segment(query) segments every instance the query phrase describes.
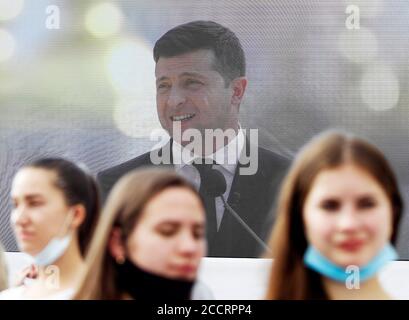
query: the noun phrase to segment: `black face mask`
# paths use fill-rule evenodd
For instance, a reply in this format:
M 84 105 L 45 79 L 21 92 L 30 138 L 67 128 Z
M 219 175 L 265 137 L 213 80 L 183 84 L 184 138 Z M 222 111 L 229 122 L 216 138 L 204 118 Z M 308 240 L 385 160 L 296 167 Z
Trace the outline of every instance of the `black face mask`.
M 190 299 L 192 289 L 194 281 L 171 279 L 156 275 L 143 270 L 137 266 L 128 259 L 125 259 L 124 263 L 117 265 L 118 284 L 121 291 L 128 293 L 130 296 L 136 300 L 148 300 L 152 301 L 165 300 L 186 300 Z

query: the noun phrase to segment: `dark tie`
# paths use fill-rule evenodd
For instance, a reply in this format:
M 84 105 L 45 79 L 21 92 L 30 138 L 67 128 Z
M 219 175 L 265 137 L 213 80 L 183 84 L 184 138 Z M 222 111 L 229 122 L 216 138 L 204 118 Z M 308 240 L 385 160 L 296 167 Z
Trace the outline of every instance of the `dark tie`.
M 207 225 L 206 227 L 207 233 L 208 247 L 209 255 L 212 251 L 212 241 L 214 241 L 217 231 L 216 209 L 215 202 L 215 198 L 209 195 L 207 191 L 211 186 L 208 186 L 206 177 L 209 171 L 213 170 L 212 167 L 215 162 L 207 164 L 205 163 L 205 159 L 196 159 L 192 164 L 198 171 L 200 175 L 201 180 L 200 185 L 199 192 L 203 199 L 205 204 L 206 216 L 206 221 Z

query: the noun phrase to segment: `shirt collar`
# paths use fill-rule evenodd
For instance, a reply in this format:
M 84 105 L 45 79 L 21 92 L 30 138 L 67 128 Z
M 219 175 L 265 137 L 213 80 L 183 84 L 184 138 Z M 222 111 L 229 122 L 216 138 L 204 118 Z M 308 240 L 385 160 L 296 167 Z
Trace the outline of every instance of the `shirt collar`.
M 219 149 L 214 153 L 205 157 L 212 159 L 219 165 L 223 167 L 231 173 L 234 174 L 235 172 L 236 166 L 243 148 L 245 139 L 243 131 L 240 125 L 237 135 L 226 145 L 222 148 Z M 190 164 L 197 158 L 199 158 L 199 156 L 188 150 L 184 148 L 177 142 L 173 140 L 172 147 L 172 152 L 174 165 L 177 171 Z

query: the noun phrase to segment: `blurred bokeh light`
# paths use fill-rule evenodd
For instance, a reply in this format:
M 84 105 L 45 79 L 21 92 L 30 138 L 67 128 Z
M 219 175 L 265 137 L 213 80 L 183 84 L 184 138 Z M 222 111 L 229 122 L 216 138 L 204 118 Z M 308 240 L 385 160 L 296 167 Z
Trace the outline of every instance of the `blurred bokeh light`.
M 111 36 L 119 32 L 122 23 L 123 17 L 121 11 L 114 3 L 110 2 L 104 2 L 93 5 L 87 12 L 85 18 L 85 25 L 87 30 L 94 36 L 98 38 L 102 38 Z
M 15 51 L 16 43 L 14 37 L 7 31 L 3 29 L 0 29 L 0 63 L 7 60 L 11 58 Z
M 109 51 L 107 58 L 107 67 L 109 78 L 114 88 L 120 94 L 132 95 L 144 99 L 145 97 L 154 98 L 155 94 L 155 77 L 154 73 L 155 69 L 152 52 L 152 47 L 142 40 L 137 38 L 123 38 L 115 42 Z
M 24 0 L 0 0 L 0 21 L 10 20 L 14 18 L 20 14 L 24 6 Z
M 381 111 L 388 110 L 396 106 L 399 100 L 399 82 L 393 71 L 389 68 L 380 64 L 376 64 L 368 67 L 368 68 L 363 75 L 361 82 L 361 88 L 360 86 L 362 100 L 368 107 L 376 111 Z
M 341 34 L 339 40 L 339 47 L 342 55 L 348 59 L 352 62 L 362 64 L 369 63 L 377 58 L 378 52 L 378 42 L 376 37 L 374 33 L 367 29 L 361 27 L 359 30 L 351 30 L 345 29 Z
M 108 54 L 106 59 L 108 75 L 118 98 L 113 111 L 115 125 L 123 133 L 131 137 L 149 137 L 150 132 L 157 127 L 157 120 L 155 104 L 155 77 L 154 75 L 155 67 L 152 55 L 152 48 L 144 41 L 138 38 L 123 38 L 114 43 Z

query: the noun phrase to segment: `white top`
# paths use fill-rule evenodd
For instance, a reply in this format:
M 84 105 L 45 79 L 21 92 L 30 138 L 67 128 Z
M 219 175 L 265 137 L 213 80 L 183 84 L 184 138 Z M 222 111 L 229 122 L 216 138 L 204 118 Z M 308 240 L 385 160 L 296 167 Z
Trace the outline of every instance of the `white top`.
M 263 299 L 266 293 L 270 272 L 272 268 L 272 259 L 250 258 L 213 258 L 207 257 L 202 259 L 199 268 L 198 279 L 209 287 L 216 300 L 252 300 Z M 380 271 L 380 281 L 387 292 L 395 299 L 409 299 L 409 261 L 392 261 Z M 10 279 L 14 279 L 16 275 L 26 264 L 25 254 L 20 252 L 5 252 L 9 273 Z M 195 295 L 192 299 L 196 299 Z
M 1 292 L 0 293 L 0 300 L 35 300 L 37 299 L 30 298 L 25 295 L 26 286 L 18 286 L 20 287 L 16 287 L 10 288 Z M 73 297 L 74 293 L 74 289 L 70 288 L 71 289 L 64 290 L 37 300 L 71 300 Z
M 192 289 L 191 300 L 214 300 L 214 296 L 212 291 L 211 290 L 207 285 L 200 281 L 196 281 Z
M 226 190 L 223 195 L 226 201 L 229 196 L 238 161 L 244 145 L 245 138 L 242 129 L 240 128 L 237 135 L 226 145 L 224 147 L 219 149 L 214 153 L 205 157 L 216 161 L 217 165 L 214 169 L 219 170 L 223 175 L 226 181 Z M 192 164 L 193 161 L 201 156 L 195 154 L 184 148 L 177 142 L 173 140 L 172 148 L 173 162 L 176 172 L 180 174 L 194 185 L 199 191 L 200 183 L 200 175 L 197 169 Z M 215 199 L 216 212 L 217 228 L 219 228 L 223 217 L 224 209 L 224 205 L 222 199 L 219 197 Z
M 192 289 L 191 300 L 214 300 L 214 296 L 210 288 L 202 282 L 198 281 L 194 285 Z M 34 300 L 34 299 L 26 297 L 24 293 L 26 289 L 25 285 L 4 290 L 0 294 L 0 300 Z M 37 300 L 71 300 L 74 295 L 74 289 L 68 289 L 40 299 Z

